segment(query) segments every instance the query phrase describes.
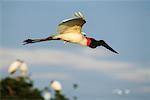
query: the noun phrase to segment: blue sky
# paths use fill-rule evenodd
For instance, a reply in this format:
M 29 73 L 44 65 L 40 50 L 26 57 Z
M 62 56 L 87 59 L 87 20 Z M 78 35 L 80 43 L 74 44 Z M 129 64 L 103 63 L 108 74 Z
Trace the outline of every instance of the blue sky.
M 0 65 L 1 76 L 3 77 L 8 75 L 7 71 L 8 67 L 15 59 L 19 58 L 26 61 L 28 65 L 29 69 L 28 73 L 32 73 L 32 77 L 35 81 L 35 85 L 40 88 L 42 88 L 49 85 L 49 83 L 52 79 L 56 79 L 62 82 L 64 90 L 64 94 L 71 90 L 71 85 L 74 83 L 78 83 L 80 87 L 76 94 L 79 98 L 79 100 L 97 100 L 101 99 L 106 100 L 148 100 L 150 91 L 150 67 L 150 44 L 149 36 L 150 30 L 150 2 L 145 0 L 123 1 L 116 0 L 116 1 L 111 0 L 103 1 L 69 1 L 71 2 L 63 1 L 52 1 L 46 0 L 42 1 L 18 0 L 2 0 L 0 4 L 0 8 L 1 12 L 0 21 L 1 22 L 0 27 L 1 28 L 0 32 L 1 36 L 0 55 L 1 67 Z M 114 54 L 102 47 L 99 47 L 93 50 L 87 47 L 83 47 L 78 45 L 72 44 L 64 44 L 60 41 L 54 41 L 29 45 L 26 46 L 22 45 L 22 41 L 28 38 L 39 38 L 48 36 L 56 33 L 56 29 L 58 24 L 64 19 L 71 17 L 75 11 L 81 11 L 85 16 L 87 23 L 84 25 L 83 30 L 89 36 L 98 39 L 103 39 L 117 51 L 120 53 L 118 55 Z M 115 89 L 130 89 L 130 94 L 126 95 L 118 95 L 111 92 Z M 74 94 L 68 94 L 70 96 Z

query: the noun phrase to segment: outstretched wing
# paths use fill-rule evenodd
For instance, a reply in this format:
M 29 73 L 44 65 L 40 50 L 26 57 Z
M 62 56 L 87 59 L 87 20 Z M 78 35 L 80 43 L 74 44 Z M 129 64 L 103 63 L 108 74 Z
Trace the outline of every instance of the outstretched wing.
M 82 14 L 79 12 L 75 12 L 74 17 L 72 18 L 67 19 L 62 21 L 58 26 L 58 29 L 57 30 L 59 34 L 74 33 L 76 33 L 81 34 L 82 28 L 82 27 L 86 22 L 84 17 L 83 14 Z

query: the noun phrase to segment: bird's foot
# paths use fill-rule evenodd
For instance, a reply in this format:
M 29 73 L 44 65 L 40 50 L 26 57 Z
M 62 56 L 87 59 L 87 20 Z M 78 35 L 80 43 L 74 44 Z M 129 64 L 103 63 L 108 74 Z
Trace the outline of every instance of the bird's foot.
M 31 39 L 28 39 L 23 41 L 23 45 L 25 45 L 30 43 L 34 43 L 37 42 Z

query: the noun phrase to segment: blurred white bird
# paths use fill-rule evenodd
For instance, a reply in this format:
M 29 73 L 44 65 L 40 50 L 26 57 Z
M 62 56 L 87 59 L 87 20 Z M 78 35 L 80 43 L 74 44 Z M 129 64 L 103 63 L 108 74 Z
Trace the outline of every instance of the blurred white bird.
M 16 72 L 21 64 L 21 60 L 19 59 L 18 59 L 15 61 L 9 66 L 8 73 L 12 75 L 13 74 Z
M 44 100 L 51 100 L 52 95 L 51 94 L 49 90 L 47 89 L 49 88 L 45 88 L 43 92 L 43 96 Z
M 126 94 L 130 94 L 131 90 L 130 92 L 130 89 L 125 89 L 124 92 Z
M 51 93 L 50 92 L 46 92 L 43 94 L 44 100 L 50 100 L 51 98 Z
M 55 80 L 52 80 L 50 85 L 52 86 L 50 87 L 56 91 L 61 91 L 62 89 L 61 83 Z
M 25 77 L 27 73 L 27 68 L 28 70 L 27 65 L 24 61 L 23 61 L 19 59 L 17 59 L 17 60 L 13 62 L 10 66 L 8 70 L 8 73 L 12 75 L 13 74 L 19 69 L 20 69 L 22 76 Z
M 123 91 L 120 89 L 114 89 L 112 93 L 114 94 L 121 95 L 123 94 Z
M 114 89 L 112 93 L 114 94 L 121 95 L 126 94 L 126 95 L 130 93 L 130 89 Z
M 20 65 L 20 69 L 23 77 L 25 77 L 27 74 L 27 68 L 28 70 L 27 65 L 25 62 L 21 62 L 23 63 Z
M 74 17 L 64 20 L 59 24 L 57 30 L 57 34 L 49 36 L 49 37 L 38 39 L 30 39 L 24 40 L 24 45 L 27 44 L 39 42 L 55 40 L 59 40 L 66 41 L 63 43 L 71 43 L 78 44 L 83 46 L 87 46 L 94 49 L 95 48 L 99 46 L 102 46 L 108 49 L 113 52 L 118 54 L 118 52 L 113 49 L 103 40 L 97 40 L 93 38 L 87 37 L 83 31 L 82 33 L 82 28 L 83 26 L 86 22 L 84 15 L 80 12 L 75 12 L 74 15 Z

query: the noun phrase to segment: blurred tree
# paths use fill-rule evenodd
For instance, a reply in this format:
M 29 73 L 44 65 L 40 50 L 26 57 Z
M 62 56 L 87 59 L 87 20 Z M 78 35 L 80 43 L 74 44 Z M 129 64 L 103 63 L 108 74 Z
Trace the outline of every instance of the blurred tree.
M 54 98 L 50 99 L 53 100 L 69 100 L 66 96 L 65 98 L 65 94 L 64 96 L 60 91 L 55 91 L 55 95 Z
M 28 99 L 33 100 L 37 99 L 40 100 L 44 100 L 41 94 L 41 91 L 36 88 L 33 87 L 33 82 L 27 77 L 23 78 L 25 77 L 17 77 L 15 78 L 7 77 L 4 79 L 0 80 L 0 99 L 3 100 L 30 100 Z
M 47 95 L 49 94 L 44 94 L 44 95 L 42 94 L 46 91 L 40 91 L 37 87 L 36 89 L 33 85 L 33 81 L 28 77 L 24 77 L 18 76 L 16 77 L 7 77 L 3 79 L 0 80 L 0 100 L 45 100 L 43 99 L 48 100 L 69 100 L 69 98 L 67 98 L 63 93 L 62 95 L 62 91 L 60 91 L 54 90 L 54 96 L 52 96 L 51 98 L 51 94 Z M 75 89 L 79 86 L 76 84 L 74 84 L 73 87 Z M 71 99 L 76 100 L 77 100 L 77 97 L 75 96 Z M 43 96 L 50 96 L 50 97 L 46 98 Z M 47 92 L 49 92 L 48 90 Z

